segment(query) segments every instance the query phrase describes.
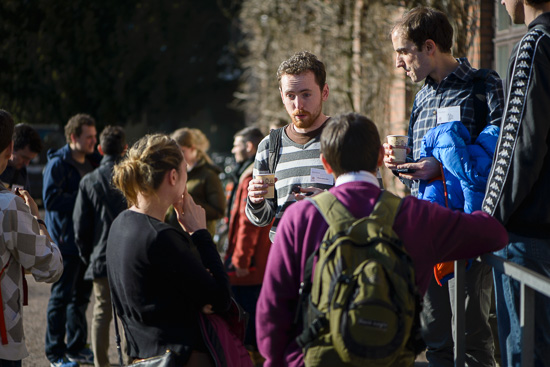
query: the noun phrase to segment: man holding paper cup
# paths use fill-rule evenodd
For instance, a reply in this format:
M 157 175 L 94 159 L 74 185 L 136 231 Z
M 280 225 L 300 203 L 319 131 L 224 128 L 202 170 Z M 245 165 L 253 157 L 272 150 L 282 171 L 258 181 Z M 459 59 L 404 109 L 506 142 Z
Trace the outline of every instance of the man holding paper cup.
M 424 82 L 424 86 L 416 95 L 409 122 L 406 163 L 396 158 L 400 146 L 393 145 L 389 139 L 384 145 L 385 153 L 384 162 L 411 190 L 413 196 L 418 196 L 419 181 L 435 179 L 443 173 L 440 162 L 433 157 L 420 158 L 423 138 L 432 129 L 442 124 L 456 122 L 462 123 L 468 131 L 472 142 L 476 140 L 481 131 L 489 125 L 501 126 L 503 99 L 502 83 L 496 72 L 486 69 L 479 70 L 473 69 L 466 58 L 455 58 L 452 54 L 453 29 L 444 13 L 431 8 L 419 7 L 408 11 L 393 27 L 391 37 L 396 56 L 396 68 L 403 68 L 414 83 Z M 488 320 L 492 288 L 491 267 L 475 262 L 466 275 L 467 300 L 466 313 L 466 361 L 467 365 L 494 366 L 493 341 Z M 426 356 L 431 365 L 444 366 L 454 366 L 453 358 L 452 315 L 453 279 L 440 287 L 433 278 L 425 297 L 422 315 L 423 336 L 428 347 Z
M 255 158 L 253 174 L 254 179 L 249 182 L 246 214 L 250 221 L 258 226 L 267 226 L 274 222 L 270 232 L 270 239 L 273 240 L 278 223 L 286 208 L 293 203 L 306 197 L 330 188 L 334 185 L 334 178 L 324 170 L 320 158 L 320 135 L 329 118 L 322 111 L 323 103 L 329 97 L 329 88 L 326 82 L 326 73 L 324 64 L 314 55 L 306 51 L 295 53 L 290 59 L 282 62 L 277 72 L 281 98 L 287 112 L 291 118 L 291 123 L 277 130 L 272 130 L 271 134 L 278 132 L 278 137 L 274 140 L 268 136 L 261 141 Z M 275 154 L 278 161 L 274 171 L 270 173 L 270 144 L 273 140 L 279 146 Z

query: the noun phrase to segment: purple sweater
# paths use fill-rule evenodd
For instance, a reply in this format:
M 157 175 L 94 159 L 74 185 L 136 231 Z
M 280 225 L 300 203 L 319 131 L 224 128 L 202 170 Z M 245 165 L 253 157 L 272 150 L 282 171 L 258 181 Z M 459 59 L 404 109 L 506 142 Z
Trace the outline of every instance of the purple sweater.
M 299 286 L 302 279 L 306 261 L 322 240 L 328 225 L 312 203 L 305 200 L 294 204 L 287 209 L 280 222 L 269 256 L 260 297 L 257 304 L 256 326 L 258 346 L 261 353 L 266 359 L 264 366 L 304 366 L 301 348 L 294 341 L 301 331 L 301 326 L 293 323 L 299 296 Z M 503 248 L 509 239 L 506 230 L 494 219 L 485 213 L 478 211 L 471 214 L 450 210 L 438 205 L 409 196 L 403 201 L 393 227 L 396 233 L 402 240 L 414 263 L 416 274 L 416 283 L 421 294 L 425 293 L 432 275 L 434 265 L 441 262 L 459 259 L 474 258 L 482 254 Z M 329 189 L 357 218 L 369 216 L 382 190 L 369 183 L 355 181 Z

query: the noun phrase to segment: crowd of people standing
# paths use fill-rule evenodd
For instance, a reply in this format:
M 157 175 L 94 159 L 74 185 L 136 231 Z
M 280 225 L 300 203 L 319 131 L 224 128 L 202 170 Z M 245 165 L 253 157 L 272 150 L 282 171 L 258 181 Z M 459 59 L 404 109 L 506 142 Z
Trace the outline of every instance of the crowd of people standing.
M 393 172 L 412 192 L 400 202 L 391 230 L 399 237 L 415 268 L 415 287 L 424 299 L 418 316 L 429 366 L 454 366 L 454 281 L 450 275 L 442 279 L 434 269 L 456 259 L 470 259 L 466 277 L 466 362 L 468 366 L 496 366 L 493 335 L 488 320 L 494 283 L 502 366 L 521 366 L 520 289 L 518 283 L 474 258 L 490 252 L 550 277 L 550 209 L 547 205 L 550 185 L 548 81 L 550 77 L 550 2 L 541 0 L 502 1 L 514 22 L 527 24 L 528 30 L 513 52 L 504 84 L 495 71 L 474 69 L 466 59 L 452 56 L 453 29 L 445 13 L 426 7 L 413 8 L 396 21 L 390 32 L 396 63 L 414 83 L 424 83 L 414 100 L 408 128 L 407 161 L 396 162 L 393 145 L 383 142 L 373 121 L 357 113 L 325 114 L 322 107 L 330 94 L 324 63 L 314 54 L 301 50 L 282 62 L 277 72 L 281 100 L 291 122 L 265 135 L 258 127 L 247 127 L 234 134 L 232 154 L 235 158 L 227 189 L 223 187 L 219 169 L 207 153 L 211 145 L 202 130 L 184 127 L 169 134 L 147 134 L 129 147 L 122 126 L 105 126 L 97 140 L 96 120 L 88 114 L 75 114 L 65 125 L 66 146 L 49 152 L 43 175 L 44 221 L 31 197 L 25 167 L 43 148 L 38 134 L 27 124 L 15 124 L 8 111 L 0 110 L 0 154 L 1 264 L 0 365 L 19 367 L 26 355 L 21 308 L 26 299 L 25 271 L 39 281 L 52 283 L 47 312 L 45 353 L 52 367 L 109 366 L 109 330 L 114 312 L 121 322 L 125 364 L 160 356 L 177 366 L 224 366 L 229 359 L 237 366 L 299 366 L 348 365 L 331 348 L 313 354 L 295 341 L 304 330 L 297 311 L 309 257 L 317 251 L 330 224 L 310 198 L 332 195 L 356 219 L 372 214 L 384 190 L 379 173 L 381 166 Z M 547 366 L 550 362 L 550 301 L 542 295 L 536 295 L 535 366 Z M 249 318 L 241 336 L 227 318 L 242 307 Z M 227 244 L 214 243 L 217 221 L 227 221 Z M 94 305 L 90 345 L 85 313 L 93 293 Z M 411 366 L 416 356 L 408 348 L 393 365 Z M 266 181 L 264 175 L 275 175 L 274 183 Z

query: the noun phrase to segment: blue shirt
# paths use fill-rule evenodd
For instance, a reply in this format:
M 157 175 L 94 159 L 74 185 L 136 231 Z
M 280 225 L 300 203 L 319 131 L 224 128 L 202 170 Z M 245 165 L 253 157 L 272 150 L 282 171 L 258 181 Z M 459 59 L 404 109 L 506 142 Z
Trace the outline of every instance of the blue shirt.
M 487 75 L 485 95 L 487 104 L 487 113 L 486 120 L 476 123 L 475 118 L 473 89 L 476 69 L 472 68 L 466 58 L 457 59 L 459 66 L 438 84 L 432 78 L 428 76 L 423 87 L 416 95 L 410 118 L 408 134 L 409 138 L 409 146 L 412 150 L 412 155 L 408 156 L 408 161 L 417 161 L 420 157 L 420 150 L 423 138 L 426 133 L 437 125 L 437 109 L 444 107 L 460 106 L 461 121 L 470 133 L 471 141 L 475 140 L 484 127 L 490 124 L 500 126 L 504 104 L 503 85 L 501 80 L 497 73 L 493 71 Z M 418 191 L 418 182 L 414 182 L 412 188 L 412 194 L 417 197 Z

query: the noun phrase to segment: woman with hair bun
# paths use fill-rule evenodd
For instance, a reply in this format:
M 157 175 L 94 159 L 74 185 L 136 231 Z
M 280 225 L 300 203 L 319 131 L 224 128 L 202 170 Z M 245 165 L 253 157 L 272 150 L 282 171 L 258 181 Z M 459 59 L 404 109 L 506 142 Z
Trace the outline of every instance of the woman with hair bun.
M 193 197 L 196 203 L 206 210 L 207 228 L 211 235 L 215 235 L 216 221 L 224 217 L 226 204 L 225 194 L 222 183 L 219 177 L 220 171 L 213 163 L 211 159 L 206 152 L 209 148 L 210 144 L 206 136 L 199 129 L 181 128 L 172 133 L 171 136 L 178 144 L 183 152 L 188 165 L 187 167 L 188 173 L 187 187 L 188 191 Z M 175 214 L 171 210 L 168 214 L 168 222 L 172 224 L 177 224 Z
M 134 359 L 141 359 L 164 354 L 168 350 L 176 353 L 178 366 L 213 366 L 213 362 L 203 341 L 199 325 L 199 313 L 225 312 L 230 304 L 230 289 L 227 277 L 211 236 L 206 229 L 205 210 L 195 203 L 186 190 L 187 172 L 187 163 L 178 144 L 168 136 L 158 134 L 146 136 L 135 143 L 121 162 L 115 166 L 113 180 L 118 189 L 122 191 L 130 206 L 115 219 L 110 231 L 107 248 L 108 276 L 117 313 L 123 325 L 127 340 L 127 354 Z M 170 205 L 174 206 L 180 230 L 164 222 L 165 214 Z

